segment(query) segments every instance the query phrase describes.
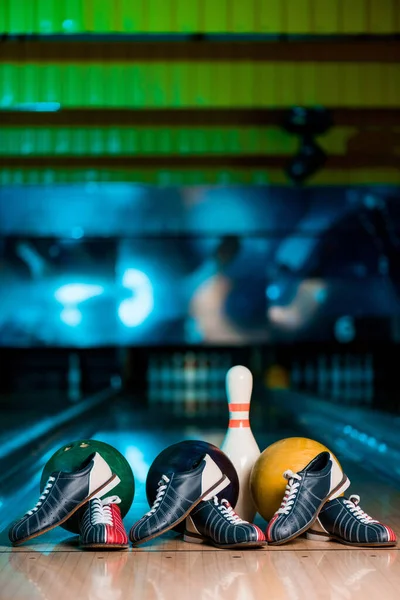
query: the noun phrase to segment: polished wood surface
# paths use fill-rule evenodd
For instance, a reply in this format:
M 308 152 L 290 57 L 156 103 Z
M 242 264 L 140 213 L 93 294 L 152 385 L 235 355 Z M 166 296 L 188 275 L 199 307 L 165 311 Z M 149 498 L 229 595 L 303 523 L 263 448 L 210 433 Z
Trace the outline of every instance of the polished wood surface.
M 0 553 L 1 600 L 15 600 L 43 598 L 62 600 L 94 598 L 112 600 L 127 598 L 190 600 L 202 599 L 257 600 L 267 597 L 276 599 L 376 599 L 393 600 L 397 598 L 400 583 L 399 554 L 397 549 L 349 550 L 332 544 L 332 548 L 324 549 L 302 541 L 298 541 L 280 550 L 240 551 L 190 548 L 182 542 L 162 543 L 160 551 L 150 552 L 145 550 L 126 552 L 78 552 L 66 550 L 43 552 L 35 550 Z
M 114 600 L 129 598 L 153 600 L 255 600 L 269 598 L 276 600 L 335 600 L 339 599 L 392 600 L 399 598 L 400 574 L 400 548 L 382 549 L 377 548 L 357 549 L 332 542 L 312 542 L 299 538 L 284 546 L 270 547 L 260 550 L 219 550 L 211 546 L 185 543 L 175 533 L 169 533 L 137 548 L 124 552 L 80 551 L 77 537 L 59 528 L 18 548 L 10 548 L 5 531 L 0 537 L 0 600 L 55 600 L 87 599 Z M 363 508 L 400 532 L 400 493 L 384 481 L 353 465 L 349 471 L 352 481 L 351 492 L 361 494 Z M 139 492 L 139 501 L 135 503 L 125 521 L 127 528 L 148 509 L 143 497 Z M 256 522 L 265 529 L 265 523 L 260 519 Z

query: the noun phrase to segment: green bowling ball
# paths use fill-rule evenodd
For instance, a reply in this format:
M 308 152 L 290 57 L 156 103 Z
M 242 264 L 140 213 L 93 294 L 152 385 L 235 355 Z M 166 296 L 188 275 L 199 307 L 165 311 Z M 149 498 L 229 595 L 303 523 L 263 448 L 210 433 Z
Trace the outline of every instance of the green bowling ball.
M 97 451 L 108 464 L 113 472 L 120 478 L 120 483 L 111 491 L 105 494 L 105 496 L 118 495 L 122 501 L 119 506 L 123 518 L 128 513 L 133 501 L 135 489 L 135 485 L 133 473 L 128 462 L 122 454 L 109 444 L 95 440 L 78 440 L 65 445 L 55 452 L 46 464 L 43 470 L 40 485 L 40 491 L 42 492 L 51 473 L 57 471 L 72 472 L 78 469 L 88 456 Z M 79 533 L 79 523 L 80 511 L 77 511 L 61 526 L 68 531 L 75 533 Z

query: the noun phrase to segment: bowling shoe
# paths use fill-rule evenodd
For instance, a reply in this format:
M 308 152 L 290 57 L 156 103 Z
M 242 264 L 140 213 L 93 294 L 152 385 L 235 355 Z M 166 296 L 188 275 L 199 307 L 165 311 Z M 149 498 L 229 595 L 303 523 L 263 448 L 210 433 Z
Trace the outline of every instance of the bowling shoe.
M 144 515 L 140 520 L 133 525 L 130 531 L 130 539 L 134 545 L 141 544 L 154 538 L 173 528 L 187 517 L 190 512 L 200 501 L 209 499 L 228 485 L 229 481 L 212 458 L 207 453 L 202 459 L 199 464 L 189 471 L 183 472 L 173 472 L 166 475 L 164 474 L 158 484 L 157 494 L 151 510 Z
M 236 514 L 227 500 L 223 499 L 219 501 L 216 495 L 212 499 L 200 502 L 191 512 L 186 519 L 184 538 L 185 542 L 198 543 L 207 542 L 219 548 L 256 547 L 263 547 L 266 543 L 264 534 L 258 527 L 243 520 Z
M 111 496 L 104 499 L 94 498 L 89 501 L 80 521 L 80 545 L 84 548 L 103 548 L 128 549 L 128 537 L 122 521 L 121 513 L 118 505 L 122 500 L 117 496 Z
M 326 501 L 338 497 L 351 483 L 343 473 L 337 463 L 332 458 L 329 452 L 324 451 L 318 455 L 302 470 L 297 473 L 288 470 L 283 475 L 288 481 L 282 504 L 269 523 L 266 533 L 267 541 L 272 545 L 279 545 L 287 542 L 297 537 L 311 527 Z
M 102 495 L 113 489 L 121 480 L 113 473 L 104 459 L 96 452 L 89 456 L 82 464 L 79 469 L 71 473 L 63 472 L 55 472 L 50 476 L 36 505 L 9 529 L 9 538 L 13 545 L 17 545 L 43 534 L 64 522 L 91 498 L 98 494 Z
M 326 503 L 322 508 L 317 519 L 314 524 L 307 532 L 306 537 L 311 540 L 318 541 L 328 541 L 333 540 L 347 545 L 360 546 L 396 546 L 396 535 L 391 528 L 372 518 L 359 507 L 360 497 L 356 495 L 351 495 L 348 499 L 343 497 L 337 498 Z

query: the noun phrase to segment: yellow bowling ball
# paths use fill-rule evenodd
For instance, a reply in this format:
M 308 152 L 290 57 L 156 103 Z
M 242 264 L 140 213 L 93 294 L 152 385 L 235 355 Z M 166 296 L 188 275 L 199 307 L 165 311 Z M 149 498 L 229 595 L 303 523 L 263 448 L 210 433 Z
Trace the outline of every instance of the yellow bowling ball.
M 256 462 L 252 470 L 250 481 L 251 493 L 258 512 L 265 520 L 269 521 L 281 504 L 285 491 L 287 481 L 282 474 L 289 469 L 295 472 L 302 470 L 313 458 L 323 451 L 329 451 L 323 444 L 307 438 L 293 437 L 277 441 L 264 450 Z M 331 453 L 334 460 L 340 465 L 335 456 Z

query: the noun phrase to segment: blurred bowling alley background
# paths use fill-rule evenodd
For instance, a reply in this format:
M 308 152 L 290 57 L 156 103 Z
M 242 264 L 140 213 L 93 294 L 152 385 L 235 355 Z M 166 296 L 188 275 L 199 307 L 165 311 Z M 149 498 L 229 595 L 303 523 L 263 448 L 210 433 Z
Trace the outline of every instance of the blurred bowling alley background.
M 6 469 L 0 485 L 0 505 L 35 490 L 43 466 L 57 448 L 72 440 L 97 438 L 118 448 L 133 467 L 139 500 L 150 463 L 163 448 L 182 439 L 201 438 L 220 446 L 228 420 L 224 375 L 233 364 L 249 366 L 255 379 L 250 422 L 261 449 L 285 436 L 306 436 L 325 444 L 343 460 L 368 463 L 370 469 L 399 481 L 398 452 L 400 333 L 400 6 L 398 0 L 264 0 L 235 1 L 139 0 L 132 2 L 38 0 L 34 3 L 3 0 L 0 14 L 0 456 Z

